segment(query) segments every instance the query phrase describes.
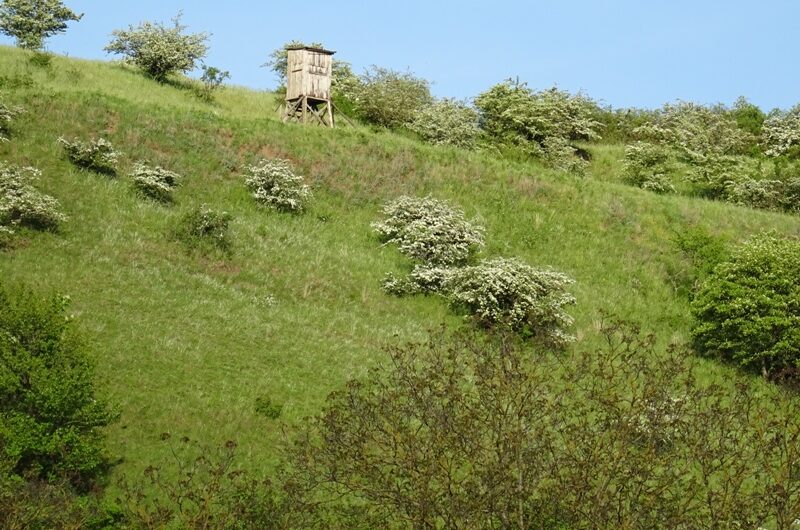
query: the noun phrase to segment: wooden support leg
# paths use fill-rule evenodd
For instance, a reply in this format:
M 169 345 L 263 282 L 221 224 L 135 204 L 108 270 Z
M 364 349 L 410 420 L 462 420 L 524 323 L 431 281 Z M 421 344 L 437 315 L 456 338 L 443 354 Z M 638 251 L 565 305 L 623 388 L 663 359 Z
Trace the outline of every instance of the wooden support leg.
M 333 108 L 332 101 L 327 102 L 327 108 L 328 126 L 332 128 L 334 127 Z

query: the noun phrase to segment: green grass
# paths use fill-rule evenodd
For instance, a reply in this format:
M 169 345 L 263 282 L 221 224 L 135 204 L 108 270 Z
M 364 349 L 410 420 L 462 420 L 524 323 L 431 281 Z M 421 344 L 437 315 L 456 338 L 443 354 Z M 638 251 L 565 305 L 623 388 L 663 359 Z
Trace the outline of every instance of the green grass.
M 659 196 L 619 184 L 621 146 L 592 146 L 596 158 L 588 177 L 580 178 L 548 170 L 537 164 L 506 160 L 491 155 L 424 146 L 407 137 L 358 127 L 332 130 L 279 123 L 273 95 L 234 88 L 221 91 L 215 104 L 204 103 L 183 87 L 157 84 L 131 69 L 115 64 L 55 58 L 49 70 L 30 66 L 23 51 L 0 46 L 0 87 L 2 98 L 27 110 L 14 124 L 12 142 L 0 144 L 0 159 L 42 169 L 41 189 L 59 198 L 70 219 L 59 233 L 26 233 L 17 248 L 0 254 L 0 278 L 10 283 L 23 282 L 43 292 L 56 291 L 71 295 L 73 311 L 89 339 L 104 391 L 121 412 L 121 421 L 110 430 L 109 448 L 123 460 L 116 473 L 133 472 L 162 459 L 168 451 L 158 436 L 165 431 L 215 444 L 235 438 L 248 465 L 267 468 L 274 460 L 282 424 L 255 411 L 259 397 L 283 406 L 281 419 L 290 425 L 319 410 L 326 395 L 383 358 L 382 346 L 423 337 L 429 327 L 460 322 L 437 297 L 394 298 L 381 292 L 380 279 L 389 271 L 401 272 L 410 265 L 393 247 L 382 247 L 369 228 L 383 201 L 402 194 L 431 195 L 453 201 L 486 226 L 488 243 L 483 256 L 517 256 L 534 265 L 554 267 L 576 278 L 575 334 L 589 347 L 594 342 L 601 310 L 638 321 L 665 341 L 686 339 L 690 325 L 687 300 L 677 294 L 673 272 L 686 266 L 671 239 L 677 231 L 696 225 L 734 242 L 763 230 L 800 235 L 799 218 L 680 196 Z M 302 215 L 280 214 L 258 207 L 243 185 L 242 167 L 260 156 L 289 158 L 316 193 L 309 211 Z M 183 211 L 204 203 L 231 213 L 234 246 L 231 258 L 190 252 L 169 235 Z M 77 170 L 67 162 L 55 141 L 59 136 L 88 138 L 103 135 L 124 153 L 118 179 Z M 158 164 L 185 176 L 172 207 L 140 199 L 126 173 L 138 159 Z M 729 369 L 709 362 L 708 377 L 725 377 Z

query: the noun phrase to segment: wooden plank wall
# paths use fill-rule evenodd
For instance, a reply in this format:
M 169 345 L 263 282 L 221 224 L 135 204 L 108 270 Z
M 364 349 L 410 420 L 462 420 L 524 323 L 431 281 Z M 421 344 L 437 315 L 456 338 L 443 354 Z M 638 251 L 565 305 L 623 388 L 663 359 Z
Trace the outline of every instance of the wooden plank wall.
M 287 87 L 286 100 L 292 100 L 305 96 L 321 100 L 330 100 L 332 66 L 332 56 L 310 50 L 288 50 L 287 71 Z

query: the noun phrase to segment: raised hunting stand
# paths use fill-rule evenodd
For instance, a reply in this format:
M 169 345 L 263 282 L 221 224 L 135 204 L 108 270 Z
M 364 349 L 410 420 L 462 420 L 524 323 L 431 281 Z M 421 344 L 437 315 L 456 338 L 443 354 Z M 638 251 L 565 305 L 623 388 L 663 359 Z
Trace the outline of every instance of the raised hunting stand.
M 331 97 L 332 57 L 335 52 L 319 48 L 303 46 L 287 49 L 287 85 L 285 107 L 283 122 L 296 121 L 303 123 L 316 123 L 328 127 L 334 127 L 333 106 Z

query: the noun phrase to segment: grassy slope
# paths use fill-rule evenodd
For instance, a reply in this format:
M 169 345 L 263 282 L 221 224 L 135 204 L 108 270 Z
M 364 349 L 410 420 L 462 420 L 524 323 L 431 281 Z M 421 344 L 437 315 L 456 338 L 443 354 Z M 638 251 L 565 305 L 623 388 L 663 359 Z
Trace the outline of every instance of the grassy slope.
M 22 52 L 0 46 L 0 88 L 3 99 L 24 106 L 28 112 L 15 123 L 12 142 L 0 145 L 0 159 L 43 169 L 40 187 L 60 200 L 71 219 L 58 234 L 27 234 L 24 246 L 0 255 L 0 277 L 70 294 L 74 310 L 90 340 L 104 388 L 123 415 L 110 434 L 112 450 L 125 459 L 120 471 L 138 469 L 165 456 L 157 435 L 166 431 L 216 443 L 235 437 L 251 465 L 269 464 L 280 436 L 278 425 L 254 413 L 255 398 L 265 395 L 285 405 L 283 417 L 290 423 L 318 410 L 325 395 L 382 357 L 381 346 L 423 336 L 426 329 L 443 321 L 457 322 L 438 298 L 393 298 L 380 291 L 380 280 L 387 271 L 401 271 L 408 265 L 394 249 L 381 247 L 368 228 L 384 200 L 402 194 L 428 194 L 453 200 L 486 225 L 489 243 L 483 255 L 519 256 L 531 263 L 565 271 L 576 279 L 576 334 L 591 343 L 601 309 L 638 320 L 665 340 L 686 338 L 689 323 L 686 301 L 675 294 L 668 271 L 683 266 L 669 239 L 674 231 L 695 223 L 735 241 L 766 228 L 800 235 L 800 219 L 682 197 L 661 197 L 614 183 L 620 147 L 596 146 L 595 178 L 579 178 L 549 171 L 538 166 L 453 150 L 426 147 L 404 137 L 361 129 L 325 129 L 280 124 L 275 118 L 272 95 L 233 88 L 222 92 L 214 106 L 198 101 L 188 90 L 156 84 L 121 66 L 57 58 L 51 71 L 29 66 Z M 302 216 L 276 214 L 255 205 L 244 188 L 241 167 L 258 156 L 289 157 L 313 185 L 316 196 L 310 211 Z M 190 255 L 167 235 L 181 210 L 204 202 L 234 214 L 235 252 L 230 260 Z M 125 153 L 119 180 L 80 172 L 64 160 L 55 139 L 59 136 L 106 136 Z M 142 201 L 133 193 L 125 171 L 139 159 L 164 165 L 186 176 L 173 208 Z M 34 86 L 8 89 L 17 80 L 31 76 Z M 709 377 L 724 376 L 726 368 L 708 364 Z

